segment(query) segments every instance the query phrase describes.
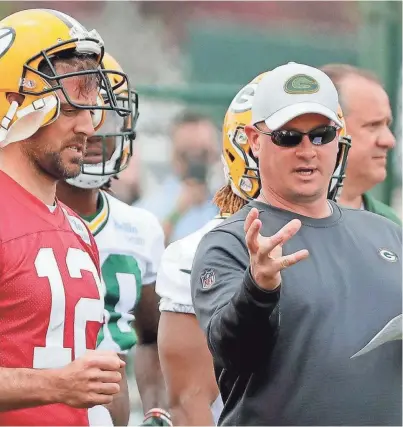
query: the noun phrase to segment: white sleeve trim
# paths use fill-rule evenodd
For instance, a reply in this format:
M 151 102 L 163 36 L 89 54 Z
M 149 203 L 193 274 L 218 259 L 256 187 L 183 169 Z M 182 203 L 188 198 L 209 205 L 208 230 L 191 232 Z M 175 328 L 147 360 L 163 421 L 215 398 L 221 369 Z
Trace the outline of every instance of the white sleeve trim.
M 152 285 L 155 284 L 157 278 L 157 274 L 156 273 L 150 274 L 152 273 L 144 275 L 144 276 L 142 280 L 142 286 Z
M 168 298 L 167 298 L 162 297 L 160 301 L 159 306 L 160 311 L 176 312 L 178 313 L 191 314 L 195 315 L 195 312 L 193 306 L 191 305 L 177 303 Z

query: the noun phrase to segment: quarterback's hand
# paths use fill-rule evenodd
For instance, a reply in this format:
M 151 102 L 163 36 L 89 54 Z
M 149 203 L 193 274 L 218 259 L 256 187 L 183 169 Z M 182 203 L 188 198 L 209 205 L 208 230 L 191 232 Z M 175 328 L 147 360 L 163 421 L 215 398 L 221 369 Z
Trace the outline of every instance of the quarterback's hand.
M 97 405 L 104 405 L 112 402 L 113 396 L 119 392 L 120 388 L 121 375 L 119 369 L 125 365 L 124 361 L 120 359 L 116 353 L 111 351 L 91 350 L 86 352 L 83 356 L 77 359 L 63 368 L 56 371 L 57 379 L 57 387 L 59 395 L 58 401 L 70 406 L 80 408 L 88 408 Z
M 244 227 L 246 243 L 250 257 L 250 268 L 251 274 L 258 286 L 266 290 L 274 290 L 280 285 L 281 281 L 280 271 L 308 257 L 309 253 L 306 249 L 284 256 L 282 254 L 282 245 L 290 239 L 297 233 L 301 226 L 301 221 L 294 219 L 288 223 L 274 235 L 270 237 L 265 237 L 260 234 L 260 230 L 262 226 L 262 222 L 258 219 L 259 213 L 258 209 L 252 208 L 245 220 Z

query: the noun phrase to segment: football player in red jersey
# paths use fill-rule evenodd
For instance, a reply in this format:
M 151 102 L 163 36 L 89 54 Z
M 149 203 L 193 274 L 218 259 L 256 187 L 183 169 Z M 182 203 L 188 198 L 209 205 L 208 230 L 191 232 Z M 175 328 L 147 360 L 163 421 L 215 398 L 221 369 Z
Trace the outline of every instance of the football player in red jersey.
M 62 425 L 89 426 L 100 413 L 119 391 L 120 369 L 124 363 L 115 352 L 95 351 L 97 337 L 103 318 L 103 287 L 101 283 L 98 252 L 94 239 L 82 221 L 74 213 L 55 198 L 57 180 L 75 177 L 80 173 L 87 140 L 101 124 L 105 110 L 114 110 L 122 117 L 132 112 L 118 105 L 106 70 L 100 66 L 104 52 L 102 40 L 96 31 L 89 32 L 71 17 L 56 11 L 36 9 L 19 12 L 0 21 L 0 204 L 1 208 L 0 241 L 0 425 Z M 108 94 L 105 103 L 99 95 L 100 90 Z

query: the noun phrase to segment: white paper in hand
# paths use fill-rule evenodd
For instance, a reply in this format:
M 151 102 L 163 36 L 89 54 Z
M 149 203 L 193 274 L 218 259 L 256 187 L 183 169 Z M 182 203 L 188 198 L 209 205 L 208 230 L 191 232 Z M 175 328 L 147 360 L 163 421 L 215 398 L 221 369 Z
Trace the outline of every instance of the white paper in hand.
M 352 358 L 363 355 L 387 342 L 397 340 L 402 340 L 402 314 L 392 319 L 367 345 L 351 357 Z

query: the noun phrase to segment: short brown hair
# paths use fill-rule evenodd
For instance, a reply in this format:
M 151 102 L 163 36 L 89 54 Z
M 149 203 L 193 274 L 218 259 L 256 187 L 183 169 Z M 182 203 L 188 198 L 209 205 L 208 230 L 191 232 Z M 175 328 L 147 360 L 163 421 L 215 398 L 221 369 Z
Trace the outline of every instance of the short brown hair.
M 67 71 L 65 72 L 77 71 L 96 70 L 99 66 L 97 61 L 93 55 L 83 54 L 71 54 L 67 55 L 59 55 L 51 59 L 52 66 L 54 67 L 58 66 Z M 79 91 L 85 93 L 90 91 L 99 86 L 100 82 L 100 75 L 96 73 L 82 75 L 79 80 Z M 53 72 L 48 62 L 44 61 L 39 65 L 38 70 L 43 73 L 52 76 Z M 57 83 L 52 79 L 49 83 L 53 86 Z
M 347 106 L 345 101 L 345 97 L 343 93 L 342 87 L 342 83 L 345 78 L 349 76 L 354 76 L 361 77 L 367 80 L 378 84 L 383 87 L 383 85 L 381 81 L 376 74 L 369 70 L 353 66 L 354 65 L 344 64 L 335 63 L 333 64 L 327 64 L 319 68 L 323 72 L 331 79 L 337 90 L 339 95 L 339 101 L 344 114 L 346 114 Z

